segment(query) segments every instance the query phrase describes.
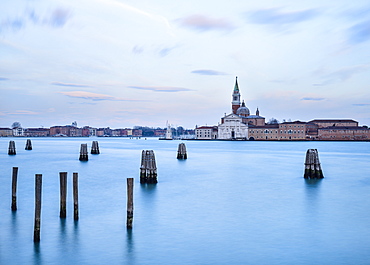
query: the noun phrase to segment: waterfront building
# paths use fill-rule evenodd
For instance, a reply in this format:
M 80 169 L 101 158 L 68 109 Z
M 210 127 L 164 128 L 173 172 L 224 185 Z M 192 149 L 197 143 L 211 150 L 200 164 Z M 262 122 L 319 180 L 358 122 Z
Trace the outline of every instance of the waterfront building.
M 13 136 L 13 130 L 9 128 L 0 128 L 0 137 L 9 137 Z
M 332 126 L 328 127 L 324 127 L 318 128 L 318 140 L 322 140 L 329 141 L 333 140 L 338 141 L 355 140 L 359 141 L 364 140 L 370 140 L 370 129 L 366 128 L 367 127 L 349 126 Z
M 217 139 L 217 135 L 218 127 L 216 126 L 200 126 L 202 127 L 197 127 L 195 130 L 195 135 L 196 139 L 202 140 L 206 140 Z
M 18 137 L 23 137 L 24 135 L 24 129 L 21 127 L 17 127 L 13 128 L 13 136 Z
M 351 119 L 314 119 L 309 122 L 317 124 L 319 128 L 322 128 L 334 126 L 355 127 L 359 126 L 358 122 Z
M 24 136 L 27 137 L 46 137 L 50 135 L 50 129 L 48 128 L 26 128 L 24 131 Z
M 249 140 L 278 140 L 279 138 L 279 124 L 263 124 L 265 125 L 260 125 L 256 126 L 252 125 L 249 126 Z
M 293 121 L 295 122 L 284 122 L 280 124 L 279 123 L 278 138 L 280 140 L 306 140 L 306 130 L 307 122 L 297 121 Z

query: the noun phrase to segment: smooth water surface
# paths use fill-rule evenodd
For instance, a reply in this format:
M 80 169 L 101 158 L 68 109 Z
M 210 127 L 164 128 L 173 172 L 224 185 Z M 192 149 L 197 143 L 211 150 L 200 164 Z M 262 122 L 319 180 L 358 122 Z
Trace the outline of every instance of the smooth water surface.
M 116 138 L 32 138 L 33 151 L 25 151 L 26 138 L 0 138 L 0 264 L 273 264 L 370 264 L 370 142 L 271 142 L 185 141 L 188 152 L 188 159 L 183 161 L 175 159 L 179 141 L 160 141 L 156 138 L 140 139 Z M 154 150 L 157 162 L 159 183 L 155 185 L 141 185 L 139 181 L 141 150 Z M 307 181 L 303 178 L 305 153 L 310 147 L 318 149 L 325 179 L 317 181 Z M 38 245 L 33 243 L 34 201 L 35 174 L 43 174 L 41 226 L 41 241 Z M 132 230 L 126 230 L 126 177 L 135 177 L 134 196 L 134 221 Z M 67 219 L 59 219 L 59 172 L 68 172 Z M 79 184 L 80 220 L 73 221 L 72 172 L 79 172 Z M 99 140 L 101 155 L 89 155 L 89 162 L 79 162 L 80 143 L 88 143 L 89 149 L 93 140 Z M 13 166 L 19 167 L 18 178 L 18 209 L 15 213 L 11 211 L 11 175 Z M 7 150 L 10 139 L 16 141 L 17 155 L 9 157 Z

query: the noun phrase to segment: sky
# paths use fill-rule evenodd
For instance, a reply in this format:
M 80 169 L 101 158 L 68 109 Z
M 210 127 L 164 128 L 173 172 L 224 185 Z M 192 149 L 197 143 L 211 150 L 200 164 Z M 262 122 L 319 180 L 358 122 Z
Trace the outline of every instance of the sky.
M 370 125 L 370 2 L 366 0 L 317 0 L 303 1 L 289 0 L 229 1 L 199 0 L 176 1 L 162 0 L 2 0 L 0 7 L 0 127 L 9 127 L 17 120 L 24 127 L 46 127 L 70 124 L 76 120 L 79 126 L 129 128 L 136 126 L 165 127 L 167 122 L 177 127 L 193 128 L 197 125 L 218 125 L 221 117 L 231 112 L 232 93 L 237 75 L 241 96 L 252 115 L 259 107 L 260 115 L 267 119 L 309 121 L 313 119 L 355 119 L 362 125 Z

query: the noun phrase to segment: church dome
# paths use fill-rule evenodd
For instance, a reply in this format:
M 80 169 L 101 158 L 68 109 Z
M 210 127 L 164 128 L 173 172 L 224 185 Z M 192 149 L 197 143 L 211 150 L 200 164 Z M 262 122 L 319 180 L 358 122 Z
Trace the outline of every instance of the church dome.
M 236 114 L 240 116 L 246 117 L 250 115 L 250 111 L 249 110 L 245 105 L 244 101 L 243 100 L 241 107 L 238 108 Z

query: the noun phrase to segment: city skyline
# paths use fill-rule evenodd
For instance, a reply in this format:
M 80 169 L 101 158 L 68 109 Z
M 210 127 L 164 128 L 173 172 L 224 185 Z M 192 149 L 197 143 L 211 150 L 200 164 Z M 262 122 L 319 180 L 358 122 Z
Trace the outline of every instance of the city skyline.
M 100 0 L 67 2 L 54 0 L 28 1 L 1 2 L 0 27 L 0 127 L 10 127 L 13 122 L 18 121 L 25 127 L 47 127 L 70 124 L 76 120 L 79 126 L 108 127 L 117 128 L 139 126 L 164 127 L 167 121 L 175 126 L 194 129 L 196 125 L 217 125 L 223 113 L 230 113 L 231 93 L 237 75 L 241 95 L 252 114 L 258 109 L 267 122 L 270 118 L 308 121 L 314 119 L 355 119 L 362 125 L 370 125 L 369 55 L 370 37 L 370 3 L 362 0 L 349 3 L 343 0 L 334 2 L 313 0 L 300 2 L 286 0 L 243 3 L 239 1 L 218 2 L 210 1 L 187 1 L 183 3 L 167 1 L 130 1 Z

